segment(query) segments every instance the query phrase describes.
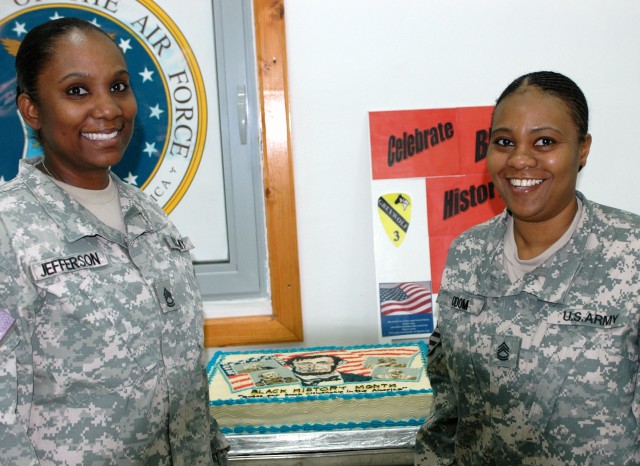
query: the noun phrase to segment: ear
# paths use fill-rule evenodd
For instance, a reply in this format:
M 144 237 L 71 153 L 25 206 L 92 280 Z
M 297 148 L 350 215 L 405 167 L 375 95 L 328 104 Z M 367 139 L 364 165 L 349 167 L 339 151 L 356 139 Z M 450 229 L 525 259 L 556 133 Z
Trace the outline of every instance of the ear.
M 22 117 L 29 126 L 35 130 L 39 130 L 41 126 L 40 121 L 38 108 L 32 98 L 25 93 L 18 95 L 17 102 L 18 108 Z
M 590 151 L 590 147 L 592 142 L 592 137 L 590 134 L 586 134 L 584 141 L 581 144 L 579 150 L 580 170 L 586 166 L 588 156 Z

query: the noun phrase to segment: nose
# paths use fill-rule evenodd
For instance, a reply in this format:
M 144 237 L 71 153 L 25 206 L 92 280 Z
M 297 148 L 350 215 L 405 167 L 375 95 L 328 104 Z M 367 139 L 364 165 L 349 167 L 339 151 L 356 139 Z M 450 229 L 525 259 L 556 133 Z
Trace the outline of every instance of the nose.
M 123 112 L 118 101 L 111 92 L 101 92 L 96 94 L 95 93 L 93 113 L 94 118 L 110 120 L 121 116 Z
M 530 149 L 524 146 L 516 146 L 516 147 L 509 156 L 507 163 L 510 166 L 517 169 L 531 168 L 537 166 L 537 160 L 535 156 Z

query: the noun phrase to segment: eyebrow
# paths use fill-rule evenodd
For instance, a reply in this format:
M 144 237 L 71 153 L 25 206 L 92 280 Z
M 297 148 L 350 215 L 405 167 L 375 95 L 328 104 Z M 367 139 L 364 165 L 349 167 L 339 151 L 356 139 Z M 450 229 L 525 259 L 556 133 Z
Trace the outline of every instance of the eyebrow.
M 537 127 L 532 129 L 530 133 L 537 133 L 547 131 L 552 131 L 559 134 L 564 134 L 559 129 L 549 126 L 544 126 L 542 127 Z M 500 127 L 496 128 L 491 128 L 491 135 L 495 133 L 496 132 L 500 132 L 513 133 L 513 130 L 509 128 L 503 127 Z
M 61 78 L 58 82 L 62 83 L 70 79 L 87 78 L 91 76 L 89 73 L 83 72 L 71 72 Z M 129 74 L 128 69 L 120 69 L 112 75 L 115 77 L 119 77 L 124 75 L 128 76 Z
M 59 80 L 59 84 L 65 81 L 70 79 L 81 78 L 85 78 L 89 76 L 87 73 L 75 72 L 71 72 L 64 76 Z

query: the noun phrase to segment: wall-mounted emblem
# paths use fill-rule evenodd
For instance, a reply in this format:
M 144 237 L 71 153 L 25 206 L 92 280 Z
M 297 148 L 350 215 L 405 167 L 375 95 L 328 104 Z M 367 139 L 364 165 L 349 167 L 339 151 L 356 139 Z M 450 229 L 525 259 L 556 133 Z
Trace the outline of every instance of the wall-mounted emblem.
M 112 36 L 124 55 L 128 65 L 132 86 L 138 102 L 138 111 L 133 138 L 121 163 L 113 167 L 113 171 L 125 181 L 143 190 L 157 201 L 167 213 L 171 212 L 181 200 L 192 181 L 202 157 L 207 129 L 206 99 L 202 77 L 191 48 L 182 33 L 167 14 L 151 0 L 132 0 L 84 2 L 61 0 L 50 2 L 22 0 L 2 2 L 0 6 L 0 128 L 0 145 L 4 153 L 0 161 L 0 184 L 16 176 L 19 159 L 40 154 L 40 148 L 25 138 L 26 127 L 19 117 L 15 104 L 15 55 L 20 42 L 31 28 L 50 19 L 73 16 L 91 21 Z

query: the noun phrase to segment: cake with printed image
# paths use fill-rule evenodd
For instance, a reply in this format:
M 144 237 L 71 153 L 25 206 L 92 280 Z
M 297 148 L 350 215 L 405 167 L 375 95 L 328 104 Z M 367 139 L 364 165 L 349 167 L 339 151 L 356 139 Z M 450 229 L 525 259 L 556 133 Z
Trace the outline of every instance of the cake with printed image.
M 339 347 L 322 347 L 256 351 L 216 352 L 207 367 L 211 412 L 225 434 L 270 433 L 409 426 L 418 426 L 423 423 L 432 403 L 432 391 L 426 372 L 426 345 L 422 342 L 412 343 Z

